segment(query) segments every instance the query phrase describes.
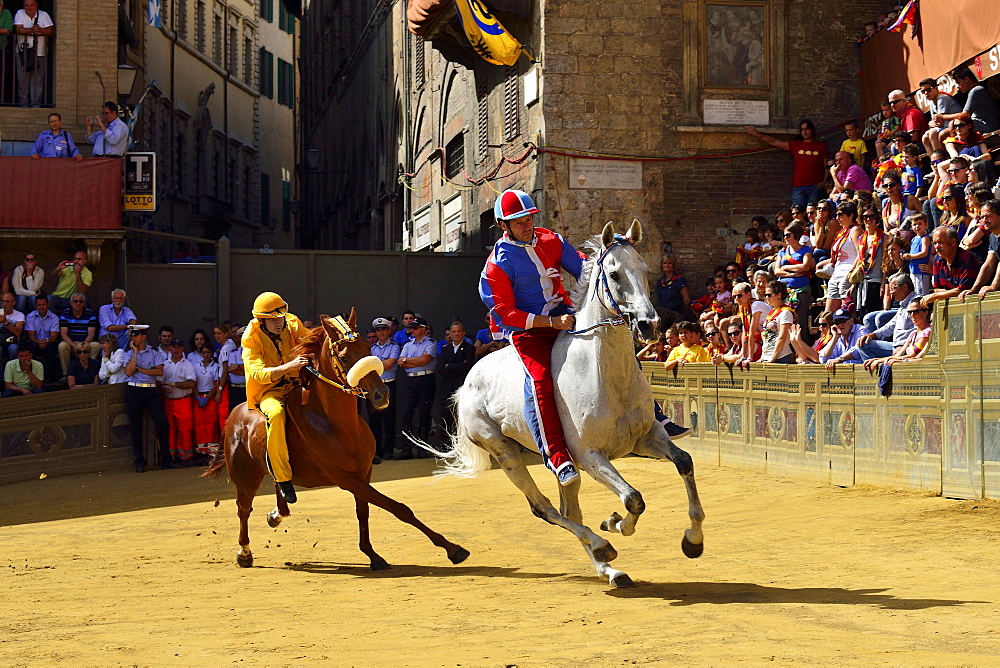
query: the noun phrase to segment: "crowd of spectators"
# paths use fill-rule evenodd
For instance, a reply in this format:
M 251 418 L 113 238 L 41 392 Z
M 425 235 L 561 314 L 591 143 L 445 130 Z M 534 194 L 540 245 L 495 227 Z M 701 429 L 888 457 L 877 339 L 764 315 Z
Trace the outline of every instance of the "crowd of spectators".
M 89 291 L 94 279 L 84 251 L 77 251 L 72 260 L 61 261 L 50 273 L 51 291 L 46 293 L 46 271 L 38 265 L 35 253 L 28 251 L 10 275 L 0 271 L 0 353 L 4 359 L 4 397 L 74 390 L 105 384 L 125 384 L 149 390 L 160 407 L 149 412 L 165 446 L 161 454 L 161 467 L 170 468 L 204 463 L 219 443 L 230 410 L 246 399 L 240 339 L 243 329 L 229 322 L 217 324 L 211 338 L 204 330 L 196 329 L 185 344 L 170 325 L 160 325 L 154 345 L 146 345 L 147 328 L 126 303 L 128 297 L 123 289 L 111 290 L 109 302 L 96 307 L 97 297 Z M 140 433 L 133 432 L 133 441 L 141 438 L 143 406 L 126 401 L 131 423 Z
M 694 296 L 673 256 L 662 257 L 662 275 L 650 290 L 665 330 L 659 340 L 638 352 L 640 359 L 665 363 L 666 369 L 678 369 L 689 363 L 748 365 L 757 362 L 836 365 L 865 363 L 869 368 L 921 359 L 929 336 L 934 301 L 984 296 L 1000 287 L 997 254 L 1000 243 L 1000 188 L 990 150 L 992 134 L 1000 125 L 996 100 L 964 65 L 952 73 L 960 92 L 954 98 L 939 91 L 935 79 L 921 81 L 921 91 L 935 106 L 924 115 L 901 90 L 890 91 L 883 105 L 883 124 L 877 137 L 864 141 L 857 120 L 844 123 L 846 137 L 835 152 L 817 137 L 813 122 L 802 120 L 797 138 L 785 142 L 748 127 L 748 134 L 793 155 L 791 205 L 772 217 L 753 216 L 730 263 L 715 267 L 702 296 Z

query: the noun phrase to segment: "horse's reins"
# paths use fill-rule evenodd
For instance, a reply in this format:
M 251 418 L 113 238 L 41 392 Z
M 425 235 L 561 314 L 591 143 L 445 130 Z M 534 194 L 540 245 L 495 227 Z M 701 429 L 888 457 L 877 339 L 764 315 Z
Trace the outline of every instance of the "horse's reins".
M 360 386 L 354 387 L 339 382 L 326 376 L 310 364 L 302 367 L 320 380 L 345 392 L 359 397 L 367 399 L 367 394 Z M 338 316 L 328 321 L 341 333 L 343 342 L 352 342 L 358 339 L 359 334 L 350 327 L 344 320 L 342 316 Z M 331 343 L 331 356 L 334 365 L 340 377 L 346 380 L 347 376 L 347 371 L 344 367 L 342 362 L 336 353 L 335 347 Z
M 606 308 L 615 312 L 616 316 L 602 319 L 595 324 L 582 329 L 569 331 L 572 336 L 586 333 L 603 326 L 621 326 L 626 324 L 628 320 L 610 290 L 603 264 L 604 259 L 615 247 L 624 245 L 633 246 L 632 242 L 627 238 L 616 234 L 613 243 L 603 250 L 596 261 L 598 275 L 594 283 L 594 296 Z M 603 287 L 603 293 L 610 302 L 609 306 L 601 297 L 600 287 Z

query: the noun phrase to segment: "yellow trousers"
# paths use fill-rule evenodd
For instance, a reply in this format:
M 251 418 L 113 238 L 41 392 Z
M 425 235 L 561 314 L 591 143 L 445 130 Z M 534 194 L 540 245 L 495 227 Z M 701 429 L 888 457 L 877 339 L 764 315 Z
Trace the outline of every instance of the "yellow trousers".
M 285 408 L 285 398 L 292 386 L 287 386 L 283 388 L 271 390 L 265 393 L 257 409 L 265 418 L 267 429 L 267 459 L 268 466 L 276 482 L 283 482 L 292 480 L 292 471 L 290 467 L 285 428 L 286 415 Z

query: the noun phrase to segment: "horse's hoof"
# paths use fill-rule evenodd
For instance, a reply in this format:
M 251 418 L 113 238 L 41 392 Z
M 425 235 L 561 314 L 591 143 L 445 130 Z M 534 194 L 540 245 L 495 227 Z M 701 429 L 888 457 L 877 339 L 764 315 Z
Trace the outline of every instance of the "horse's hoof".
M 470 556 L 470 552 L 462 547 L 457 547 L 459 548 L 449 556 L 449 560 L 454 564 L 458 564 L 463 562 Z
M 372 562 L 370 566 L 371 570 L 376 571 L 382 571 L 391 569 L 391 565 L 383 560 L 379 560 L 381 561 Z
M 702 555 L 704 548 L 704 544 L 702 543 L 695 544 L 688 540 L 686 534 L 682 539 L 682 550 L 685 556 L 692 559 L 698 558 Z
M 600 527 L 602 531 L 611 532 L 616 532 L 617 528 L 617 523 L 621 521 L 622 517 L 615 511 L 610 517 L 601 523 Z
M 634 585 L 633 581 L 627 574 L 623 573 L 619 573 L 611 579 L 611 584 L 616 588 L 621 588 L 630 587 Z
M 271 514 L 267 514 L 266 517 L 267 523 L 270 528 L 277 528 L 280 524 L 283 519 L 279 516 L 275 516 Z
M 253 563 L 253 555 L 237 555 L 237 561 L 238 565 L 243 568 L 248 568 L 252 567 Z
M 609 542 L 603 546 L 592 549 L 592 555 L 596 561 L 605 563 L 610 562 L 617 558 L 617 552 Z

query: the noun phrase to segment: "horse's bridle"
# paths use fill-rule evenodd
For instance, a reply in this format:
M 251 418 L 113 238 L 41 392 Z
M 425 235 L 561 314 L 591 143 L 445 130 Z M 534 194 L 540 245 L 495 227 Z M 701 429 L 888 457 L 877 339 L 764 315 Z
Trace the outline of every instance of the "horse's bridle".
M 586 333 L 602 326 L 621 326 L 627 324 L 631 325 L 631 318 L 625 314 L 610 291 L 603 262 L 611 250 L 619 246 L 635 246 L 627 237 L 616 234 L 612 243 L 607 246 L 597 258 L 596 263 L 598 274 L 594 281 L 594 296 L 605 308 L 616 313 L 615 317 L 601 319 L 595 325 L 582 329 L 568 332 L 574 335 Z M 602 299 L 602 294 L 608 301 Z
M 318 379 L 347 393 L 367 399 L 367 392 L 359 386 L 353 387 L 347 382 L 347 371 L 337 354 L 335 344 L 331 342 L 330 347 L 331 357 L 339 378 L 342 382 L 329 378 L 310 364 L 303 367 Z M 351 342 L 357 340 L 359 334 L 348 325 L 341 315 L 328 320 L 341 334 L 340 341 Z

